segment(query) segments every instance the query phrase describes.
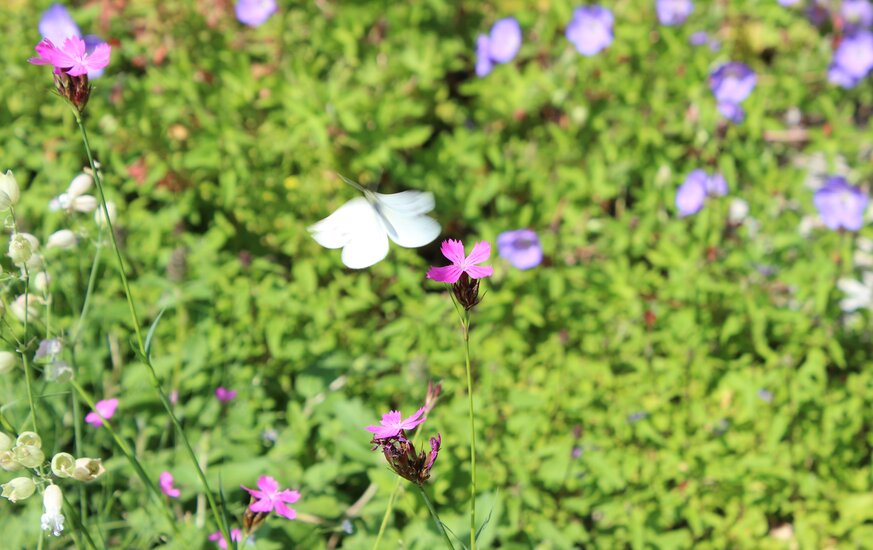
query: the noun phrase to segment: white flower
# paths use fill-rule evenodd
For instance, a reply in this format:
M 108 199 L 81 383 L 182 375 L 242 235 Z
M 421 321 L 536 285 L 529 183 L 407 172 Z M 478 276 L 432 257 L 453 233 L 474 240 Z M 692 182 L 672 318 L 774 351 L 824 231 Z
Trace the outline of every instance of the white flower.
M 117 210 L 115 204 L 111 202 L 106 202 L 106 208 L 109 214 L 109 220 L 113 226 L 116 222 L 117 214 Z M 105 217 L 104 212 L 102 208 L 98 208 L 95 213 L 95 220 L 98 226 L 103 227 L 105 224 Z
M 93 180 L 90 174 L 84 173 L 76 176 L 69 185 L 67 191 L 52 199 L 49 204 L 49 209 L 53 211 L 60 210 L 64 210 L 70 213 L 74 211 L 86 213 L 94 211 L 98 204 L 97 199 L 93 196 L 85 194 L 91 188 Z
M 45 488 L 43 502 L 45 511 L 41 518 L 41 529 L 51 531 L 52 535 L 59 536 L 63 530 L 64 518 L 61 512 L 63 501 L 62 490 L 56 485 L 52 484 Z
M 0 374 L 5 374 L 11 371 L 17 364 L 17 357 L 14 353 L 7 351 L 0 351 Z M 1 450 L 9 450 L 7 449 L 0 449 Z
M 74 177 L 67 190 L 68 194 L 73 197 L 77 197 L 86 193 L 91 189 L 93 183 L 91 175 L 83 173 Z
M 873 267 L 873 240 L 861 237 L 858 237 L 856 241 L 857 249 L 854 254 L 854 264 L 861 268 L 868 268 Z
M 75 247 L 77 240 L 75 233 L 68 229 L 63 229 L 54 233 L 48 237 L 46 245 L 47 249 L 55 248 L 68 249 Z
M 729 208 L 728 218 L 731 224 L 738 225 L 744 221 L 748 215 L 749 211 L 748 203 L 742 199 L 738 198 L 734 198 L 730 203 Z
M 26 295 L 19 295 L 16 299 L 10 306 L 9 309 L 16 318 L 23 322 L 25 319 L 25 310 L 26 308 L 28 318 L 34 318 L 39 314 L 38 303 L 43 302 L 38 296 L 32 295 L 27 296 L 27 301 L 26 299 Z
M 23 500 L 31 496 L 35 490 L 35 485 L 33 481 L 30 477 L 17 477 L 2 486 L 2 496 L 14 503 L 20 500 Z
M 21 233 L 16 233 L 11 236 L 9 244 L 8 255 L 12 261 L 17 266 L 23 266 L 30 260 L 33 254 L 33 249 L 29 240 Z
M 868 271 L 863 273 L 862 278 L 863 282 L 851 279 L 840 279 L 837 284 L 838 288 L 846 295 L 840 302 L 840 308 L 845 312 L 852 312 L 861 309 L 870 308 L 873 303 L 873 271 Z
M 9 170 L 4 174 L 0 174 L 0 210 L 6 210 L 16 205 L 20 198 L 20 192 L 19 187 L 13 173 Z
M 33 282 L 33 286 L 36 291 L 42 294 L 47 294 L 48 289 L 51 282 L 51 277 L 44 271 L 40 271 L 35 275 Z

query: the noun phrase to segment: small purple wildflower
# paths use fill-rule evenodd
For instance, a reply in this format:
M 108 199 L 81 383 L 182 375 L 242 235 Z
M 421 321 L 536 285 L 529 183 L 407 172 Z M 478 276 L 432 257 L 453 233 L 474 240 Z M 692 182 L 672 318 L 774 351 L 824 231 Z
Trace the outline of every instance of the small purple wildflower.
M 573 447 L 571 451 L 571 458 L 574 459 L 578 459 L 582 456 L 583 452 L 583 450 L 581 446 L 577 445 L 573 446 Z
M 518 22 L 513 16 L 497 20 L 492 27 L 489 35 L 480 35 L 477 39 L 477 51 L 476 74 L 482 78 L 491 72 L 495 64 L 509 63 L 517 54 L 522 44 L 522 31 Z
M 728 189 L 727 182 L 721 174 L 717 173 L 710 176 L 703 169 L 696 169 L 689 173 L 685 180 L 676 192 L 675 203 L 681 217 L 685 217 L 696 213 L 701 210 L 707 197 L 715 197 L 727 195 Z
M 860 230 L 864 222 L 864 215 L 868 200 L 867 194 L 859 188 L 851 185 L 841 176 L 835 176 L 828 179 L 822 187 L 815 192 L 813 199 L 814 204 L 825 226 L 833 230 L 839 230 L 856 231 Z
M 235 8 L 237 19 L 242 23 L 249 26 L 257 27 L 265 23 L 277 10 L 277 5 L 275 0 L 237 0 Z
M 520 229 L 501 233 L 497 238 L 496 242 L 499 255 L 509 261 L 515 268 L 523 270 L 532 268 L 540 264 L 543 258 L 543 254 L 539 239 L 536 233 L 530 229 Z
M 159 484 L 162 492 L 170 498 L 179 498 L 181 494 L 180 490 L 174 486 L 174 479 L 172 473 L 165 471 L 159 475 Z
M 565 31 L 566 37 L 582 55 L 593 56 L 609 46 L 614 38 L 613 28 L 614 18 L 610 10 L 597 5 L 579 7 L 574 10 L 572 18 Z
M 104 421 L 113 417 L 120 401 L 116 398 L 97 401 L 95 404 L 95 411 L 88 413 L 85 417 L 85 422 L 97 427 L 103 426 Z
M 711 89 L 714 95 L 720 112 L 727 118 L 736 124 L 744 119 L 744 112 L 740 105 L 751 93 L 756 86 L 757 76 L 748 65 L 740 62 L 729 62 L 720 66 L 710 74 L 709 81 Z
M 773 399 L 773 393 L 766 389 L 761 389 L 757 391 L 757 396 L 763 401 L 767 403 L 771 403 Z
M 783 6 L 792 6 L 797 4 L 799 0 L 778 0 L 778 3 Z
M 851 33 L 863 29 L 869 28 L 873 23 L 873 5 L 867 0 L 842 0 L 840 7 L 840 14 L 844 22 L 844 27 L 847 33 Z
M 658 19 L 661 24 L 667 26 L 675 26 L 683 23 L 693 11 L 694 7 L 692 0 L 655 0 L 655 7 Z
M 220 386 L 215 391 L 215 396 L 221 403 L 226 404 L 233 400 L 237 395 L 237 391 L 225 388 Z
M 833 58 L 828 70 L 828 80 L 832 83 L 848 89 L 856 86 L 860 81 L 866 77 L 873 67 L 873 33 L 865 30 L 845 36 L 834 52 Z
M 707 32 L 703 31 L 697 31 L 692 34 L 689 38 L 689 43 L 694 46 L 702 46 L 707 44 L 709 40 L 709 36 Z
M 258 489 L 251 489 L 241 485 L 241 487 L 249 493 L 254 501 L 248 508 L 252 512 L 263 514 L 267 514 L 274 510 L 280 516 L 291 520 L 295 519 L 297 514 L 295 510 L 287 506 L 287 504 L 292 504 L 298 501 L 301 495 L 298 491 L 285 489 L 280 491 L 278 483 L 273 477 L 267 476 L 260 476 L 257 483 Z

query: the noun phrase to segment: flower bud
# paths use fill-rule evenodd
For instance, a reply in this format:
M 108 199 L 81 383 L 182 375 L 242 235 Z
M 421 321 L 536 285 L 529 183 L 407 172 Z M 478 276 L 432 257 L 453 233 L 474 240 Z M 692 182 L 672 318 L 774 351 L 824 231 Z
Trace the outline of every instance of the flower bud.
M 9 451 L 13 446 L 13 439 L 7 434 L 3 432 L 0 432 L 0 452 Z
M 109 220 L 112 225 L 114 225 L 116 221 L 117 215 L 117 210 L 115 204 L 111 202 L 107 202 L 106 207 L 109 214 Z M 95 220 L 98 226 L 102 227 L 106 226 L 105 215 L 102 207 L 98 207 L 95 213 Z
M 43 499 L 44 513 L 41 517 L 41 529 L 51 531 L 53 536 L 59 536 L 63 530 L 64 518 L 61 512 L 63 503 L 63 495 L 61 490 L 57 485 L 51 484 L 44 490 Z
M 90 174 L 83 173 L 76 176 L 71 182 L 67 190 L 67 195 L 71 198 L 78 197 L 88 192 L 92 186 L 92 178 Z
M 101 459 L 85 458 L 76 459 L 72 477 L 80 481 L 86 482 L 95 480 L 105 472 L 105 468 L 102 463 Z
M 7 471 L 15 471 L 23 469 L 23 466 L 18 463 L 15 459 L 13 452 L 10 450 L 0 452 L 0 468 L 1 468 Z
M 18 477 L 5 484 L 2 485 L 2 496 L 14 503 L 19 500 L 23 500 L 31 496 L 35 491 L 35 485 L 33 481 L 30 477 Z
M 0 374 L 4 374 L 9 372 L 14 369 L 18 362 L 18 360 L 15 354 L 11 352 L 7 351 L 0 351 Z M 5 449 L 0 448 L 1 451 Z
M 20 433 L 16 441 L 16 446 L 25 446 L 29 445 L 37 448 L 41 448 L 42 444 L 41 438 L 37 433 L 30 431 L 26 431 Z
M 24 266 L 28 260 L 30 260 L 33 254 L 33 250 L 30 241 L 24 237 L 22 233 L 16 233 L 12 235 L 9 244 L 8 255 L 16 266 Z
M 32 319 L 40 313 L 37 305 L 40 300 L 38 296 L 30 295 L 31 296 L 21 295 L 10 305 L 10 310 L 16 318 L 23 322 L 25 321 L 25 311 L 30 319 Z
M 34 278 L 33 283 L 34 290 L 35 290 L 41 294 L 47 294 L 51 280 L 50 276 L 44 271 L 39 271 Z
M 73 198 L 71 201 L 69 208 L 78 212 L 87 213 L 94 211 L 97 209 L 99 203 L 95 197 L 91 195 L 84 195 Z
M 65 361 L 59 360 L 54 360 L 46 368 L 45 373 L 47 380 L 64 384 L 70 381 L 74 378 L 74 371 Z
M 38 447 L 31 445 L 17 445 L 12 451 L 15 461 L 27 468 L 35 468 L 43 464 L 45 460 L 44 452 Z
M 51 465 L 51 469 L 54 474 L 55 475 L 60 478 L 68 478 L 73 475 L 75 466 L 75 458 L 69 453 L 62 452 L 57 454 L 52 458 Z
M 46 248 L 49 249 L 53 248 L 70 249 L 76 246 L 77 240 L 76 236 L 70 229 L 63 229 L 54 233 L 47 238 Z
M 0 173 L 0 210 L 6 210 L 17 205 L 20 198 L 20 192 L 18 184 L 11 170 L 7 170 L 5 174 Z

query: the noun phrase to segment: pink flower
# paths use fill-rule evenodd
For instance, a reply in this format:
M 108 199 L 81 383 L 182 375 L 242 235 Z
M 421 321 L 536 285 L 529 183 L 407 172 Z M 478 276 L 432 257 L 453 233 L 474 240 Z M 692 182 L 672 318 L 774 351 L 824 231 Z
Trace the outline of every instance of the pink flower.
M 173 486 L 174 480 L 173 476 L 169 471 L 165 471 L 160 474 L 159 483 L 162 492 L 169 497 L 174 498 L 179 498 L 181 493 L 179 489 Z
M 253 490 L 241 485 L 251 496 L 257 500 L 249 506 L 249 510 L 258 513 L 268 513 L 275 510 L 277 514 L 288 519 L 295 519 L 296 515 L 296 511 L 285 504 L 292 504 L 298 501 L 300 497 L 300 492 L 286 489 L 280 491 L 277 481 L 273 478 L 269 476 L 261 476 L 258 480 L 257 485 L 260 490 Z
M 86 44 L 84 40 L 74 36 L 66 39 L 60 48 L 53 44 L 51 40 L 45 38 L 34 48 L 39 56 L 31 58 L 29 62 L 36 65 L 52 65 L 56 73 L 65 72 L 71 76 L 79 76 L 84 75 L 91 71 L 96 71 L 104 68 L 108 65 L 111 51 L 111 47 L 104 43 L 96 46 L 91 54 L 86 53 Z
M 208 538 L 210 541 L 217 542 L 218 547 L 224 550 L 228 549 L 228 544 L 226 540 L 222 538 L 222 533 L 219 531 L 211 534 Z M 230 531 L 230 534 L 232 541 L 240 542 L 242 539 L 242 533 L 239 528 L 235 528 Z
M 476 279 L 491 276 L 493 272 L 493 268 L 489 266 L 477 266 L 476 264 L 486 261 L 490 255 L 490 243 L 482 241 L 475 244 L 469 256 L 465 257 L 464 247 L 461 241 L 449 239 L 442 242 L 441 249 L 444 256 L 451 261 L 452 265 L 441 267 L 431 267 L 427 273 L 427 278 L 439 282 L 456 283 L 464 272 L 472 279 Z
M 366 429 L 374 434 L 373 439 L 377 440 L 393 438 L 399 435 L 405 430 L 411 430 L 426 420 L 425 409 L 423 406 L 412 416 L 404 420 L 402 419 L 400 411 L 391 411 L 383 415 L 380 422 L 381 426 L 370 425 Z
M 234 399 L 237 395 L 237 390 L 230 390 L 223 387 L 218 387 L 215 391 L 215 395 L 218 400 L 225 404 L 229 402 Z
M 116 398 L 112 399 L 98 401 L 95 406 L 96 412 L 91 412 L 86 415 L 85 421 L 96 427 L 99 427 L 103 425 L 103 421 L 112 418 L 120 401 Z

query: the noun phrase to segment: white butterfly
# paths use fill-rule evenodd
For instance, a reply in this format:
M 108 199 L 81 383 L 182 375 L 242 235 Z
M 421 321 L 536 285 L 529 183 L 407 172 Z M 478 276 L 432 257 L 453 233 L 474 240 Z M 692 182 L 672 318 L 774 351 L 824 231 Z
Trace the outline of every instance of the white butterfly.
M 435 206 L 433 194 L 428 192 L 408 191 L 392 194 L 381 194 L 363 188 L 353 182 L 345 180 L 363 192 L 364 196 L 350 200 L 329 216 L 308 228 L 316 242 L 329 249 L 343 248 L 341 259 L 348 268 L 361 269 L 374 265 L 386 257 L 389 249 L 388 238 L 403 248 L 416 248 L 426 245 L 437 238 L 441 230 L 439 223 L 426 215 Z

